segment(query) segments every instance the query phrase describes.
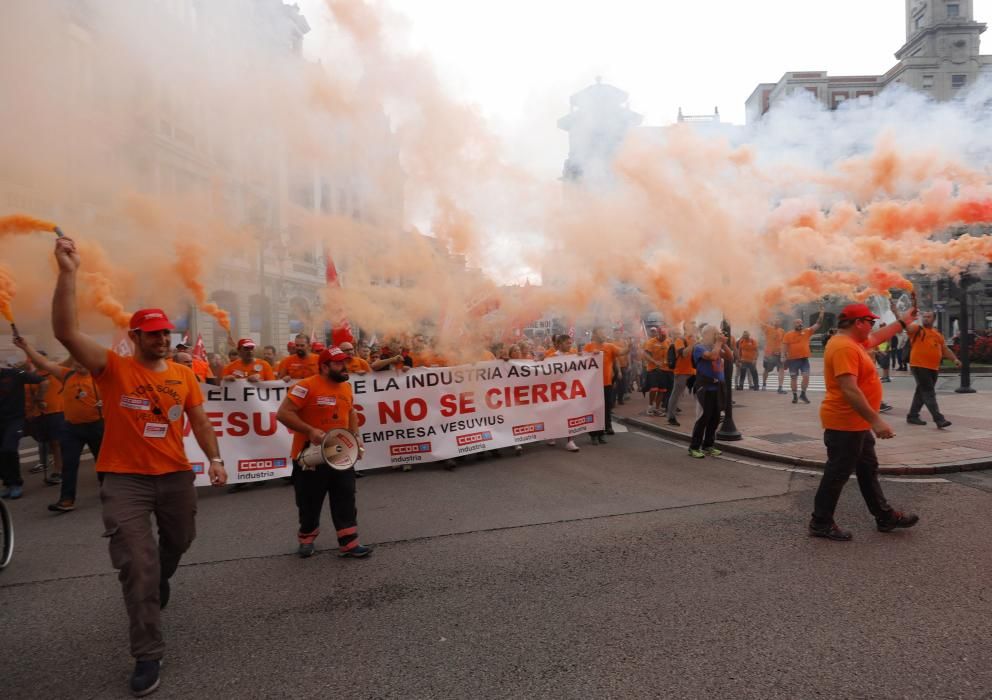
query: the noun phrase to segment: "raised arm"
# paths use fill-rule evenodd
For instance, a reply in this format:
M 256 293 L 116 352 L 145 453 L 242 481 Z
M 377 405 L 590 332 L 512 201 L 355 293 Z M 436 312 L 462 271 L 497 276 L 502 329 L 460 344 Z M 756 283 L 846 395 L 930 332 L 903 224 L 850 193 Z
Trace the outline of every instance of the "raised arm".
M 65 369 L 63 366 L 38 353 L 23 337 L 17 336 L 13 341 L 14 345 L 22 350 L 35 367 L 53 376 L 61 378 Z
M 866 344 L 866 348 L 873 348 L 885 342 L 895 336 L 905 328 L 911 336 L 919 326 L 914 322 L 918 312 L 915 308 L 911 308 L 895 323 L 891 323 L 880 329 L 871 333 Z
M 94 375 L 100 374 L 106 366 L 106 354 L 108 350 L 79 330 L 77 314 L 76 283 L 80 260 L 74 241 L 67 237 L 58 238 L 55 245 L 55 255 L 59 268 L 59 272 L 53 300 L 52 313 L 53 332 L 57 340 L 72 354 L 74 358 Z

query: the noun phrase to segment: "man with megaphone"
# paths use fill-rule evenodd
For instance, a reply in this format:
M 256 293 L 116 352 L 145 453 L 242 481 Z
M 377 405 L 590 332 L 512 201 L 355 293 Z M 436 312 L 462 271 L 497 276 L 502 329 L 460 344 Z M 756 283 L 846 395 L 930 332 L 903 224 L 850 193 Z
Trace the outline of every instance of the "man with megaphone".
M 298 554 L 305 558 L 314 554 L 314 542 L 319 534 L 320 511 L 327 495 L 339 546 L 339 556 L 362 558 L 372 552 L 371 548 L 360 544 L 357 532 L 356 492 L 354 463 L 365 452 L 358 438 L 358 418 L 346 369 L 349 356 L 335 346 L 320 352 L 318 359 L 319 374 L 301 380 L 290 389 L 277 412 L 277 420 L 295 433 L 291 452 L 294 458 L 293 478 L 299 515 Z

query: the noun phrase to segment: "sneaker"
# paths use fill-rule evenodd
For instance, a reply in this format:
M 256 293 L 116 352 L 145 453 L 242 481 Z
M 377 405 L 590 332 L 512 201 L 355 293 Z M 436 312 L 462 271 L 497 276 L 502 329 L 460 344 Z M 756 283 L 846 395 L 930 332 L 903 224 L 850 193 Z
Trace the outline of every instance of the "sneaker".
M 716 457 L 721 455 L 722 451 L 714 447 L 704 449 L 704 453 L 708 456 Z
M 890 412 L 893 408 L 892 406 L 884 402 L 881 402 L 879 410 L 880 413 L 886 413 Z
M 886 517 L 876 518 L 877 528 L 879 532 L 890 532 L 898 528 L 910 528 L 917 524 L 919 520 L 919 516 L 911 513 L 905 513 L 898 511 L 893 511 Z
M 700 459 L 705 458 L 706 454 L 702 450 L 689 448 L 688 452 L 689 456 L 695 458 Z
M 523 452 L 523 450 L 522 446 L 518 445 L 514 446 L 514 450 L 515 456 L 522 456 Z
M 360 545 L 348 551 L 338 553 L 338 558 L 345 558 L 349 557 L 356 558 L 363 558 L 372 553 L 372 548 L 364 545 Z
M 131 676 L 129 685 L 131 693 L 134 697 L 142 697 L 152 693 L 159 687 L 160 681 L 159 675 L 160 667 L 160 660 L 154 660 L 152 661 L 137 661 L 133 672 Z
M 849 541 L 853 538 L 851 533 L 838 527 L 836 523 L 832 523 L 828 526 L 820 526 L 810 522 L 808 530 L 810 536 L 824 538 L 837 541 Z
M 402 467 L 402 471 L 404 472 L 408 472 L 412 471 L 412 465 L 408 464 L 404 464 Z
M 36 474 L 41 472 L 45 470 L 46 466 L 44 463 L 38 463 L 30 468 L 28 471 L 32 474 Z
M 53 473 L 45 477 L 44 482 L 45 484 L 50 486 L 55 485 L 59 485 L 62 483 L 61 474 L 54 471 Z
M 924 421 L 917 416 L 907 416 L 906 421 L 909 424 L 922 426 L 928 424 Z
M 780 387 L 777 391 L 776 393 L 782 395 L 789 393 L 784 390 L 784 389 Z
M 680 423 L 674 418 L 670 418 L 667 422 L 669 426 L 679 427 Z
M 171 586 L 168 579 L 160 579 L 159 587 L 160 601 L 160 610 L 165 610 L 171 597 Z
M 297 553 L 302 558 L 308 558 L 314 554 L 315 550 L 315 546 L 312 542 L 310 543 L 302 543 L 299 545 Z
M 48 505 L 48 510 L 54 512 L 69 512 L 75 509 L 74 499 L 60 499 L 58 502 Z
M 580 449 L 573 440 L 569 440 L 566 444 L 565 449 L 570 452 L 576 452 L 580 451 Z
M 793 395 L 792 402 L 793 404 L 797 404 L 798 402 L 798 395 L 794 393 Z
M 647 417 L 648 416 L 657 416 L 658 414 L 657 410 L 653 408 L 648 408 L 646 412 Z
M 936 421 L 937 428 L 942 429 L 951 426 L 952 422 L 945 419 L 940 419 L 942 420 Z
M 596 437 L 599 444 L 607 444 L 607 440 L 606 440 L 604 435 L 600 435 Z
M 556 445 L 556 441 L 554 440 L 549 440 L 548 442 L 547 440 L 547 445 L 551 447 L 555 447 Z
M 762 385 L 761 390 L 762 391 L 766 391 L 767 389 L 767 385 Z
M 22 497 L 23 493 L 23 486 L 11 486 L 6 489 L 3 493 L 0 493 L 0 498 L 10 499 L 13 500 Z
M 800 394 L 799 399 L 802 401 L 806 404 L 810 404 L 810 401 L 806 395 L 805 392 L 804 392 Z

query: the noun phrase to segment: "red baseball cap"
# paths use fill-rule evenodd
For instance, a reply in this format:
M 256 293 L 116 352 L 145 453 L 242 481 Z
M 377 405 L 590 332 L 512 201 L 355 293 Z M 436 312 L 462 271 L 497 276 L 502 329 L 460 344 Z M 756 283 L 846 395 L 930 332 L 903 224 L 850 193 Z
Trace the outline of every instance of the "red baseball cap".
M 346 362 L 350 359 L 349 356 L 342 351 L 337 347 L 332 347 L 322 351 L 319 356 L 319 364 L 330 362 Z
M 847 305 L 839 315 L 838 320 L 853 320 L 863 318 L 878 319 L 880 317 L 873 313 L 871 309 L 866 304 L 860 303 Z
M 255 342 L 250 338 L 243 338 L 238 340 L 237 345 L 237 349 L 246 348 L 255 348 L 256 346 Z
M 311 342 L 311 352 L 318 354 L 325 350 L 326 346 L 322 343 L 318 341 Z
M 173 330 L 174 328 L 163 310 L 154 308 L 137 310 L 132 316 L 129 323 L 129 329 L 133 331 L 153 332 L 163 330 Z

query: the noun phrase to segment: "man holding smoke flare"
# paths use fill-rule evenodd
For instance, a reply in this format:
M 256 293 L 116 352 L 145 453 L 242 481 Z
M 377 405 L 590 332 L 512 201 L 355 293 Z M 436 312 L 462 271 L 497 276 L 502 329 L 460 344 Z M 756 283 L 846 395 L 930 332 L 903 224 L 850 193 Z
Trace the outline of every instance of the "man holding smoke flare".
M 103 401 L 105 435 L 95 467 L 99 475 L 103 522 L 113 567 L 117 568 L 130 624 L 131 653 L 136 662 L 129 686 L 134 696 L 148 695 L 160 686 L 159 670 L 165 650 L 161 627 L 161 614 L 171 595 L 170 579 L 195 536 L 196 496 L 193 471 L 183 447 L 183 416 L 187 416 L 193 435 L 209 460 L 209 479 L 215 487 L 226 483 L 227 475 L 214 432 L 204 410 L 202 393 L 191 369 L 169 361 L 171 323 L 161 309 L 142 309 L 131 316 L 128 334 L 135 348 L 133 357 L 121 357 L 78 330 L 76 281 L 81 259 L 72 238 L 57 239 L 54 251 L 59 271 L 53 302 L 52 320 L 55 337 L 94 378 Z M 158 541 L 152 531 L 151 514 L 157 521 Z
M 851 304 L 843 309 L 838 319 L 838 332 L 827 345 L 824 356 L 824 373 L 826 384 L 826 395 L 820 407 L 820 415 L 827 452 L 827 462 L 814 502 L 814 509 L 809 525 L 809 535 L 839 541 L 849 541 L 852 537 L 851 533 L 838 527 L 834 521 L 834 513 L 840 496 L 852 473 L 856 474 L 860 490 L 880 532 L 890 532 L 895 529 L 913 527 L 919 520 L 917 515 L 896 511 L 887 503 L 878 481 L 878 461 L 875 450 L 875 439 L 891 439 L 895 433 L 880 415 L 883 390 L 870 350 L 889 339 L 914 321 L 917 311 L 913 307 L 897 322 L 872 332 L 877 316 L 864 304 Z

